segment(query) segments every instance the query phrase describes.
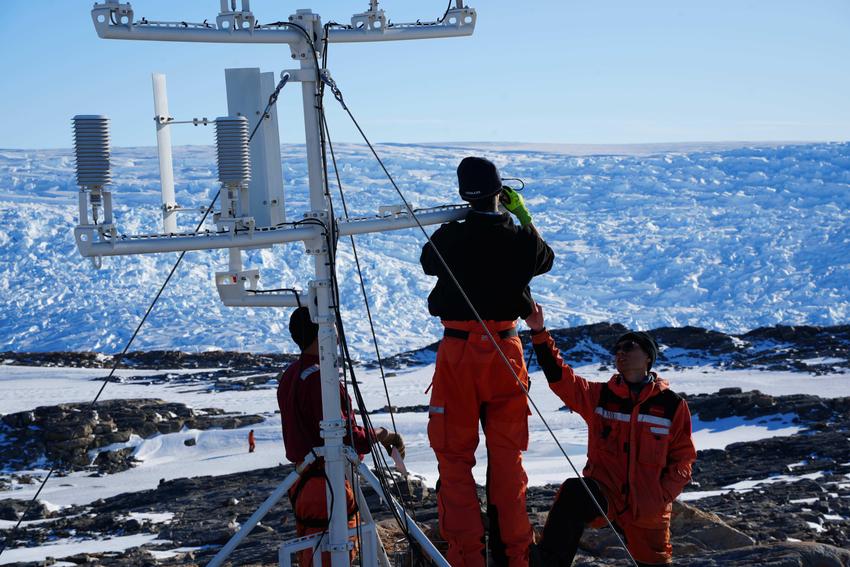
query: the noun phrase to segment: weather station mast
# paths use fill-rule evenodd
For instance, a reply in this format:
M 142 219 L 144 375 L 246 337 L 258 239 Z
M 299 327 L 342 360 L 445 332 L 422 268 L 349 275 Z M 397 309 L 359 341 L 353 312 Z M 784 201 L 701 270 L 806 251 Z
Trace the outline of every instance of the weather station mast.
M 409 40 L 469 36 L 475 30 L 476 12 L 461 0 L 452 1 L 442 18 L 432 22 L 391 23 L 376 0 L 371 0 L 368 11 L 352 15 L 350 25 L 326 24 L 310 9 L 298 10 L 286 20 L 260 26 L 250 9 L 250 0 L 221 0 L 215 24 L 136 19 L 131 4 L 110 0 L 95 4 L 91 14 L 98 36 L 104 39 L 214 43 L 287 44 L 298 67 L 276 74 L 255 69 L 225 69 L 227 114 L 210 122 L 205 119 L 177 120 L 169 115 L 165 75 L 153 74 L 154 111 L 162 198 L 162 233 L 126 235 L 119 232 L 112 208 L 108 117 L 97 115 L 80 115 L 73 117 L 80 219 L 74 235 L 79 252 L 101 268 L 102 257 L 222 249 L 229 250 L 229 266 L 214 276 L 221 302 L 230 307 L 293 307 L 306 304 L 318 326 L 323 417 L 321 432 L 325 445 L 315 448 L 315 455 L 324 459 L 329 494 L 345 495 L 346 466 L 351 463 L 405 524 L 405 530 L 435 565 L 449 565 L 371 470 L 342 442 L 347 428 L 340 415 L 339 383 L 344 363 L 339 354 L 337 324 L 341 319 L 337 298 L 334 252 L 337 237 L 433 225 L 464 218 L 468 207 L 454 206 L 414 210 L 399 191 L 403 204 L 380 208 L 373 217 L 334 219 L 324 156 L 324 120 L 322 97 L 326 85 L 345 109 L 341 94 L 321 62 L 329 44 Z M 196 210 L 177 205 L 172 162 L 171 128 L 183 124 L 215 124 L 219 192 L 193 232 L 180 232 L 176 217 Z M 361 525 L 349 529 L 345 498 L 328 498 L 330 522 L 326 533 L 284 541 L 279 550 L 280 565 L 289 566 L 294 552 L 312 548 L 316 559 L 329 552 L 333 567 L 350 566 L 351 537 L 360 538 L 360 565 L 389 565 L 361 490 L 356 485 Z M 309 190 L 309 211 L 297 221 L 287 223 L 276 103 L 282 88 L 289 82 L 301 84 Z M 294 289 L 295 281 L 270 291 L 259 287 L 260 269 L 243 267 L 242 251 L 301 242 L 314 260 L 314 270 L 303 294 Z M 287 477 L 208 565 L 223 565 L 228 556 L 297 480 L 300 472 L 315 458 L 311 454 L 300 468 Z M 215 229 L 203 227 L 210 211 Z

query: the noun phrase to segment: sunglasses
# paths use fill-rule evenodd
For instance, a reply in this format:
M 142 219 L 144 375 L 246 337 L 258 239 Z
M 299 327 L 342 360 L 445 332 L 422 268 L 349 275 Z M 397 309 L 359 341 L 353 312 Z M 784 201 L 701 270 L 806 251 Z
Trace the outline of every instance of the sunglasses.
M 620 352 L 629 353 L 636 349 L 641 349 L 640 344 L 632 340 L 628 340 L 623 342 L 616 345 L 612 351 L 614 355 L 618 354 Z

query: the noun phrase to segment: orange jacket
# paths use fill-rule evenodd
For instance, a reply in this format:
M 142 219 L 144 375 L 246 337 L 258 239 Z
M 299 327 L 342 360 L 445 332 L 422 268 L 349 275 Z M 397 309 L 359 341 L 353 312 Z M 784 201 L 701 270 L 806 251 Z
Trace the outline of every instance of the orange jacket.
M 564 363 L 548 332 L 542 332 L 532 337 L 538 360 L 546 375 L 550 389 L 564 401 L 569 408 L 581 415 L 588 425 L 588 462 L 582 474 L 601 483 L 609 501 L 609 514 L 629 518 L 637 525 L 648 527 L 661 527 L 669 522 L 673 500 L 680 494 L 691 478 L 691 467 L 697 456 L 691 437 L 691 418 L 687 403 L 670 389 L 667 383 L 652 373 L 653 378 L 634 400 L 628 384 L 617 374 L 606 383 L 588 381 L 576 375 L 571 367 Z

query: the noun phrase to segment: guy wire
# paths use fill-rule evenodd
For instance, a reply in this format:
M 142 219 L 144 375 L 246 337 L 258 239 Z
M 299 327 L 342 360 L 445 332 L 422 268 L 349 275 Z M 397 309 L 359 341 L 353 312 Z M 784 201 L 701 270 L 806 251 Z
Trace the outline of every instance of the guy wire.
M 89 407 L 93 408 L 99 399 L 108 383 L 112 381 L 114 375 L 153 309 L 181 263 L 187 251 L 180 252 L 177 259 L 147 309 L 121 353 L 117 355 L 110 372 L 107 377 L 103 379 L 102 384 Z M 57 464 L 53 464 L 33 497 L 28 503 L 23 513 L 13 529 L 9 533 L 7 537 L 0 541 L 0 556 L 7 547 L 7 541 L 12 539 L 25 519 L 33 505 L 56 469 Z M 274 105 L 281 90 L 287 82 L 288 76 L 279 82 L 256 126 L 247 141 L 250 143 L 269 110 Z M 221 193 L 221 189 L 219 189 L 205 210 L 203 215 L 193 233 L 199 233 L 209 214 L 212 210 Z
M 485 324 L 463 288 L 453 273 L 445 260 L 418 219 L 414 211 L 386 167 L 370 141 L 345 102 L 341 92 L 335 83 L 329 79 L 325 78 L 332 90 L 335 97 L 350 118 L 404 204 L 409 213 L 433 250 L 460 294 L 474 315 L 498 353 L 504 364 L 512 374 L 546 428 L 594 504 L 597 510 L 601 514 L 634 565 L 638 567 L 638 564 L 627 547 L 624 541 L 591 491 L 570 457 L 566 452 L 531 396 L 527 388 L 511 366 L 508 359 Z

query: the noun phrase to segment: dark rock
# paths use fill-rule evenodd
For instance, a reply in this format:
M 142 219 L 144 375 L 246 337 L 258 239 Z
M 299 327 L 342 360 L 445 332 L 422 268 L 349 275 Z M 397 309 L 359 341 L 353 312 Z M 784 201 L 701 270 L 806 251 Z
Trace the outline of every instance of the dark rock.
M 0 502 L 0 520 L 19 521 L 29 505 L 29 500 L 3 499 Z M 45 505 L 40 500 L 32 503 L 26 517 L 27 520 L 42 519 L 50 515 Z
M 100 452 L 95 459 L 93 463 L 98 469 L 99 472 L 112 474 L 126 470 L 132 467 L 136 461 L 132 456 L 133 452 L 133 448 L 118 449 L 120 450 Z
M 667 365 L 677 367 L 709 364 L 721 368 L 756 368 L 822 374 L 826 372 L 847 372 L 850 368 L 850 325 L 827 327 L 803 326 L 794 327 L 782 326 L 760 328 L 742 335 L 730 335 L 697 327 L 668 328 L 664 327 L 648 331 L 656 338 L 661 348 L 656 367 Z M 580 363 L 609 364 L 612 358 L 610 351 L 618 337 L 627 330 L 622 324 L 600 323 L 550 331 L 568 363 Z M 394 369 L 433 363 L 439 343 L 434 343 L 421 349 L 383 359 L 384 366 Z M 524 344 L 530 344 L 528 332 L 520 332 Z
M 178 432 L 185 426 L 197 429 L 223 428 L 232 429 L 261 423 L 265 418 L 257 415 L 225 414 L 221 409 L 209 408 L 196 412 L 182 404 L 153 399 L 109 400 L 100 402 L 93 408 L 87 403 L 37 407 L 35 410 L 3 416 L 0 433 L 8 440 L 0 448 L 0 461 L 10 470 L 33 468 L 44 456 L 52 465 L 71 470 L 82 470 L 93 465 L 89 452 L 117 443 L 126 443 L 133 434 L 146 439 L 155 435 Z M 133 462 L 126 449 L 96 455 L 94 465 L 102 472 L 114 473 L 132 466 Z

